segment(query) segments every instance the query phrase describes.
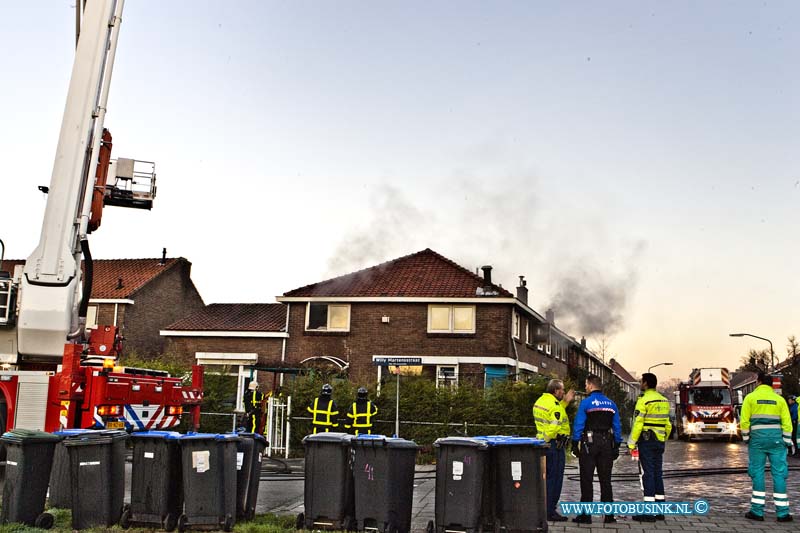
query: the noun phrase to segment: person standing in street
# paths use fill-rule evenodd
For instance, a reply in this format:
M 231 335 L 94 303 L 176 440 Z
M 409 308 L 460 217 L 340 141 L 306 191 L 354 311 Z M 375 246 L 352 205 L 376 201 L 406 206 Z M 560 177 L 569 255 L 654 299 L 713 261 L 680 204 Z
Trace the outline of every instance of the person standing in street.
M 797 455 L 797 439 L 798 417 L 798 406 L 795 395 L 790 395 L 787 400 L 792 426 L 792 431 L 791 440 L 792 444 L 791 455 Z
M 245 423 L 246 431 L 253 433 L 259 433 L 261 429 L 261 423 L 263 411 L 264 394 L 258 390 L 259 386 L 258 382 L 254 380 L 248 384 L 248 391 L 244 393 L 243 402 L 243 406 L 245 410 L 246 418 Z
M 337 405 L 332 398 L 332 385 L 325 383 L 322 388 L 319 397 L 314 399 L 313 407 L 307 407 L 307 411 L 312 414 L 313 433 L 324 432 L 329 432 L 331 428 L 337 428 L 338 424 L 333 417 L 339 414 Z
M 565 446 L 570 437 L 569 421 L 565 410 L 574 398 L 574 390 L 565 393 L 564 383 L 560 380 L 554 379 L 549 381 L 545 391 L 533 405 L 533 414 L 537 431 L 537 437 L 545 440 L 549 445 L 546 454 L 546 476 L 547 520 L 561 522 L 569 519 L 557 513 L 556 508 L 561 493 L 565 464 Z
M 356 401 L 352 404 L 351 409 L 346 415 L 350 419 L 350 423 L 344 426 L 348 429 L 353 429 L 355 437 L 361 434 L 372 434 L 373 423 L 372 418 L 377 414 L 378 408 L 368 398 L 368 392 L 366 388 L 360 387 L 357 392 L 357 396 Z
M 613 463 L 619 456 L 620 445 L 622 441 L 621 425 L 617 405 L 602 393 L 602 381 L 597 375 L 591 375 L 585 379 L 585 389 L 588 395 L 580 404 L 576 415 L 572 437 L 572 452 L 579 460 L 581 502 L 593 502 L 593 477 L 596 468 L 599 477 L 602 502 L 613 502 L 613 492 L 611 478 Z M 572 520 L 577 523 L 591 524 L 591 515 L 581 514 Z M 603 523 L 614 523 L 617 519 L 612 515 L 606 515 Z
M 790 512 L 786 483 L 788 473 L 787 456 L 787 449 L 791 448 L 792 423 L 786 401 L 772 389 L 772 378 L 768 373 L 760 372 L 757 378 L 758 387 L 744 398 L 740 419 L 740 426 L 743 440 L 748 443 L 749 466 L 748 471 L 753 483 L 750 509 L 744 516 L 750 520 L 763 521 L 766 497 L 765 474 L 766 461 L 769 457 L 773 486 L 773 494 L 778 522 L 791 522 L 793 518 Z
M 657 384 L 657 377 L 651 373 L 643 373 L 641 379 L 641 388 L 642 392 L 636 404 L 634 414 L 634 423 L 629 437 L 628 446 L 634 459 L 638 450 L 639 468 L 645 503 L 652 502 L 664 502 L 665 498 L 662 471 L 665 442 L 671 432 L 672 427 L 669 418 L 670 405 L 668 400 L 656 390 Z M 642 522 L 653 522 L 666 519 L 663 514 L 644 514 L 633 516 L 634 520 Z

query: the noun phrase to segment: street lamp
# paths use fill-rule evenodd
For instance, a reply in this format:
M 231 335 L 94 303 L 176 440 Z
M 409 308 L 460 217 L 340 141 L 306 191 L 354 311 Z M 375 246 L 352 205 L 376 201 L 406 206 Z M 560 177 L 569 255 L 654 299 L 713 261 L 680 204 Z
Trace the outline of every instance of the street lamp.
M 748 333 L 730 333 L 729 336 L 732 337 L 742 337 L 747 336 L 759 339 L 768 342 L 770 346 L 771 362 L 772 371 L 774 372 L 775 368 L 774 357 L 774 352 L 773 345 L 772 341 L 766 338 L 755 335 Z
M 650 373 L 651 369 L 664 365 L 665 366 L 670 366 L 674 364 L 671 362 L 663 362 L 652 366 L 648 368 L 648 373 Z

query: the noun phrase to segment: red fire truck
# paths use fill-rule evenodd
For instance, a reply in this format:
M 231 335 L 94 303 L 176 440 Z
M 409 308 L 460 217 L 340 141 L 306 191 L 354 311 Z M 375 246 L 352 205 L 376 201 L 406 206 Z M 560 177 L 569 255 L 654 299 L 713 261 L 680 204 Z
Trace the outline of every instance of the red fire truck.
M 103 127 L 124 2 L 77 2 L 79 32 L 70 84 L 49 187 L 39 187 L 48 195 L 39 243 L 21 268 L 0 275 L 0 430 L 23 428 L 52 431 L 61 428 L 125 428 L 135 430 L 175 427 L 186 407 L 192 411 L 193 425 L 198 426 L 203 382 L 202 367 L 193 367 L 190 385 L 184 386 L 183 377 L 171 377 L 163 372 L 117 366 L 120 334 L 115 326 L 86 327 L 86 316 L 92 285 L 92 261 L 87 235 L 99 227 L 104 205 L 151 209 L 156 190 L 154 164 L 128 159 L 111 160 L 111 135 Z M 0 264 L 5 250 L 0 241 Z
M 709 439 L 739 440 L 741 435 L 734 405 L 729 373 L 726 368 L 700 368 L 692 371 L 688 381 L 680 383 L 675 395 L 676 414 L 675 412 L 677 437 L 685 440 L 700 439 Z

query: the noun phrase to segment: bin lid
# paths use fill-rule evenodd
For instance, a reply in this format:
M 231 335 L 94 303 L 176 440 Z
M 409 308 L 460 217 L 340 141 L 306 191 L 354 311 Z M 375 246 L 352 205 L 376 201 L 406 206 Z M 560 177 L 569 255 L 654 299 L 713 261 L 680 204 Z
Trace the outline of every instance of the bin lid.
M 126 431 L 122 430 L 98 430 L 97 432 L 106 436 L 110 437 L 114 440 L 126 439 L 130 436 Z
M 108 444 L 112 443 L 114 440 L 111 435 L 103 434 L 107 432 L 95 431 L 88 431 L 78 434 L 67 436 L 63 441 L 63 446 L 90 446 Z
M 444 437 L 436 440 L 433 445 L 436 447 L 445 446 L 464 446 L 484 449 L 488 448 L 489 445 L 487 441 L 468 437 Z
M 400 438 L 392 437 L 388 437 L 380 435 L 360 435 L 350 441 L 355 446 L 367 446 L 371 447 L 380 446 L 385 446 L 389 448 L 395 448 L 418 449 L 418 445 L 412 441 Z
M 526 437 L 494 435 L 493 435 L 491 436 L 479 436 L 474 439 L 486 441 L 491 446 L 510 446 L 514 445 L 519 446 L 547 446 L 546 442 L 542 439 Z
M 240 436 L 252 438 L 256 440 L 260 440 L 264 442 L 268 442 L 267 441 L 266 437 L 262 435 L 257 433 L 243 432 L 239 432 L 238 435 Z
M 55 435 L 59 435 L 63 437 L 68 437 L 94 431 L 96 430 L 84 429 L 70 428 L 72 429 L 64 429 L 54 432 Z
M 229 433 L 222 434 L 206 433 L 189 433 L 175 438 L 181 440 L 205 440 L 228 441 L 234 441 L 241 440 L 237 434 Z
M 22 444 L 38 442 L 57 442 L 63 439 L 61 436 L 54 434 L 40 431 L 25 429 L 15 429 L 8 432 L 4 433 L 0 439 L 5 443 Z
M 350 445 L 351 441 L 354 437 L 351 435 L 346 433 L 330 432 L 324 432 L 326 433 L 321 433 L 309 435 L 303 438 L 303 443 L 310 442 L 323 442 L 338 443 L 342 445 Z
M 139 439 L 139 438 L 162 439 L 166 439 L 173 440 L 178 438 L 182 435 L 180 433 L 172 431 L 157 431 L 150 431 L 136 432 L 131 434 L 131 438 Z

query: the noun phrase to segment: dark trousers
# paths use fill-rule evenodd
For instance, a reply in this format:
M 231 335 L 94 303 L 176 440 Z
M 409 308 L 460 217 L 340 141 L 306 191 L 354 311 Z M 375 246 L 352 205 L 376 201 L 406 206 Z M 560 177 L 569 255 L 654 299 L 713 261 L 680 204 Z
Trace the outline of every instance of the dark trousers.
M 664 501 L 664 486 L 662 474 L 662 467 L 665 444 L 657 440 L 653 439 L 651 440 L 640 440 L 638 444 L 641 473 L 642 485 L 645 501 Z
M 551 441 L 550 447 L 546 452 L 546 487 L 547 513 L 548 517 L 552 516 L 556 514 L 556 507 L 561 494 L 565 465 L 565 449 L 556 447 L 555 441 Z
M 792 421 L 792 435 L 791 439 L 794 446 L 794 447 L 792 451 L 793 453 L 797 453 L 797 436 L 798 422 L 796 421 Z
M 610 435 L 601 436 L 599 433 L 593 437 L 594 443 L 582 443 L 579 458 L 579 462 L 581 497 L 581 502 L 593 502 L 593 477 L 596 468 L 600 484 L 601 502 L 613 502 L 613 492 L 611 480 L 612 469 L 614 460 L 613 450 L 614 442 Z

